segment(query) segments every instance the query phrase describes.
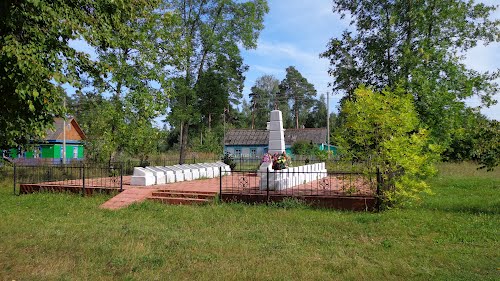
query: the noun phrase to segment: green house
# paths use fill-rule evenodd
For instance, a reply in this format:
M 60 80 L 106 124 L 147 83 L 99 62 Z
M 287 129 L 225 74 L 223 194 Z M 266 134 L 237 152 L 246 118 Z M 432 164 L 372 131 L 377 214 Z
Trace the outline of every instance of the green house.
M 23 151 L 23 150 L 13 148 L 5 153 L 4 151 L 4 156 L 14 159 L 34 159 L 30 161 L 42 161 L 46 162 L 59 163 L 63 162 L 63 158 L 64 150 L 63 145 L 65 142 L 65 157 L 67 163 L 77 160 L 84 160 L 84 145 L 85 135 L 74 118 L 71 118 L 65 121 L 63 118 L 56 118 L 54 121 L 54 130 L 47 131 L 45 139 L 43 142 L 35 143 L 28 149 Z

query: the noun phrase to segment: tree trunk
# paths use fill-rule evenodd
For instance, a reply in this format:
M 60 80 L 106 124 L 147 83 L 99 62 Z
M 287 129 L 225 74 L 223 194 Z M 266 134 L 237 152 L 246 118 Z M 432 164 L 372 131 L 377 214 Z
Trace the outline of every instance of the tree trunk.
M 299 129 L 299 121 L 298 108 L 296 107 L 295 109 L 296 129 Z
M 187 146 L 188 132 L 188 127 L 190 126 L 183 121 L 181 121 L 180 144 L 180 153 L 179 164 L 184 164 L 185 162 Z
M 252 110 L 252 118 L 251 129 L 255 129 L 255 107 L 253 107 Z
M 208 129 L 211 130 L 211 124 L 212 118 L 211 117 L 211 113 L 209 113 L 208 116 Z

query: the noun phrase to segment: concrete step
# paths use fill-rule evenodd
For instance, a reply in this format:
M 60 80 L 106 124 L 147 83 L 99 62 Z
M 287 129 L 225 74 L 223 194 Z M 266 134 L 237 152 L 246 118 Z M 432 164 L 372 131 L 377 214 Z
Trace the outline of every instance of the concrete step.
M 176 192 L 175 192 L 156 191 L 152 193 L 152 196 L 159 197 L 176 197 L 189 198 L 208 199 L 212 199 L 218 194 L 214 193 L 208 193 L 210 192 L 205 193 L 201 193 L 197 192 L 198 193 L 188 192 L 180 192 L 182 191 Z
M 166 204 L 175 205 L 195 205 L 208 204 L 213 201 L 212 200 L 206 199 L 193 198 L 179 197 L 164 197 L 150 196 L 152 197 L 148 197 L 148 200 L 159 202 Z
M 184 193 L 201 194 L 217 194 L 217 192 L 207 191 L 188 191 L 184 190 L 168 189 L 160 189 L 155 192 L 162 192 L 179 193 Z

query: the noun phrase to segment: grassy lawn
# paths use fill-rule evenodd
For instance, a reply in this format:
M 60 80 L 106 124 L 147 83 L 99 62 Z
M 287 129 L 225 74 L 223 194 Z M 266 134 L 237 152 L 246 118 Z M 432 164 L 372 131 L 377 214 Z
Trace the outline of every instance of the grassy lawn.
M 359 213 L 312 209 L 303 207 L 287 208 L 233 204 L 202 206 L 170 206 L 148 202 L 117 211 L 102 210 L 97 207 L 109 198 L 101 196 L 83 198 L 75 195 L 61 194 L 40 194 L 13 196 L 10 181 L 0 182 L 0 280 L 170 280 L 174 279 L 207 280 L 227 279 L 232 280 L 438 280 L 500 280 L 500 172 L 486 173 L 466 164 L 458 165 L 447 164 L 440 167 L 441 174 L 431 181 L 435 194 L 424 198 L 421 205 L 378 213 Z

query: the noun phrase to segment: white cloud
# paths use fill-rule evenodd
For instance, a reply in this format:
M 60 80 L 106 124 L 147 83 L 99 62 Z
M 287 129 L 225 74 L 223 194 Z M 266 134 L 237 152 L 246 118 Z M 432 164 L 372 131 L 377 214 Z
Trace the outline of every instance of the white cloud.
M 327 84 L 331 80 L 327 72 L 328 68 L 328 60 L 319 58 L 319 52 L 313 51 L 307 51 L 298 47 L 297 45 L 284 42 L 273 42 L 260 40 L 257 50 L 246 51 L 246 57 L 250 64 L 250 71 L 249 75 L 255 75 L 254 71 L 265 74 L 271 74 L 275 76 L 279 79 L 283 79 L 285 75 L 285 69 L 289 66 L 295 66 L 298 71 L 310 82 L 314 84 L 319 93 L 325 93 L 327 89 Z M 247 88 L 253 86 L 246 83 Z
M 277 73 L 284 73 L 285 71 L 286 70 L 282 69 L 271 67 L 259 65 L 253 65 L 249 67 L 252 69 L 254 69 L 258 71 L 263 74 L 273 74 L 273 75 Z

